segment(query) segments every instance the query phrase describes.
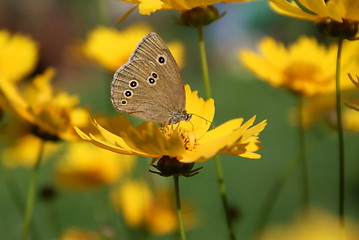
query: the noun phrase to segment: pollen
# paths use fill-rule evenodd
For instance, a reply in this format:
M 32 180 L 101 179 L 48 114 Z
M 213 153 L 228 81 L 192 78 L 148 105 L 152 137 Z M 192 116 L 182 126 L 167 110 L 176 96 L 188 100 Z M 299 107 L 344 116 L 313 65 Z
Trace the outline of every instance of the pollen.
M 184 145 L 186 149 L 187 150 L 191 151 L 195 149 L 197 147 L 198 143 L 194 134 L 192 133 L 182 133 L 181 136 L 182 140 L 183 138 Z

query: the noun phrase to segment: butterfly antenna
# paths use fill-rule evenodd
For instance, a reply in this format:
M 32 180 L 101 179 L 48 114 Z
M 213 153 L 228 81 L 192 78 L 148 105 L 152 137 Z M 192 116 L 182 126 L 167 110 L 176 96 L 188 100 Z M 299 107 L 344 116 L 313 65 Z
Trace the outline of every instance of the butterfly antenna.
M 206 121 L 206 123 L 209 123 L 214 129 L 215 127 L 215 125 L 213 124 L 214 123 L 205 118 L 199 115 L 193 113 L 189 115 L 194 116 L 201 118 L 201 119 Z
M 189 121 L 192 126 L 192 131 L 194 131 L 194 126 L 192 122 L 190 121 Z

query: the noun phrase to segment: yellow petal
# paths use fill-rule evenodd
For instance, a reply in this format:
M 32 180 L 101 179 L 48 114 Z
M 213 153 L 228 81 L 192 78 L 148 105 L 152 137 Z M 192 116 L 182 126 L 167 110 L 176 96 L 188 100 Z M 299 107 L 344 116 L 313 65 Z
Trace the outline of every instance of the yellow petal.
M 10 143 L 9 146 L 5 147 L 1 152 L 1 159 L 5 167 L 14 168 L 22 167 L 31 168 L 35 165 L 36 159 L 39 149 L 42 140 L 32 134 L 25 134 L 25 132 L 21 132 L 22 135 L 17 137 L 15 141 Z M 59 149 L 59 145 L 50 141 L 49 140 L 46 144 L 44 156 L 45 161 L 55 154 Z M 6 134 L 6 138 L 9 138 L 10 136 Z M 13 132 L 9 132 L 9 134 L 14 134 Z M 26 129 L 20 129 L 23 131 Z
M 95 121 L 93 123 L 95 127 L 99 132 L 98 136 L 91 133 L 87 134 L 77 128 L 75 129 L 83 139 L 91 142 L 96 145 L 118 153 L 127 154 L 135 154 L 155 158 L 163 155 L 174 156 L 181 155 L 185 150 L 183 143 L 177 132 L 170 137 L 166 137 L 155 123 L 149 122 L 145 122 L 138 126 L 132 126 L 122 115 L 121 117 L 108 119 L 108 125 L 112 127 L 111 131 L 107 130 Z
M 140 0 L 139 9 L 139 13 L 143 15 L 150 15 L 151 13 L 156 11 L 162 8 L 163 4 L 164 3 L 160 0 Z
M 275 87 L 286 87 L 306 97 L 313 97 L 317 95 L 329 93 L 335 91 L 335 58 L 337 46 L 333 45 L 326 47 L 318 43 L 315 39 L 306 37 L 300 37 L 296 42 L 287 47 L 280 43 L 275 42 L 272 38 L 265 38 L 260 41 L 259 45 L 261 53 L 258 54 L 248 50 L 243 50 L 239 52 L 239 56 L 245 66 L 261 79 L 267 81 Z M 342 60 L 343 66 L 341 87 L 344 89 L 353 87 L 344 75 L 358 67 L 358 61 L 355 54 L 359 49 L 359 43 L 348 43 L 343 46 Z
M 183 156 L 183 158 L 179 159 L 182 162 L 194 162 L 205 161 L 209 159 L 218 153 L 222 149 L 226 146 L 231 144 L 236 141 L 238 136 L 234 136 L 234 131 L 239 128 L 243 121 L 243 119 L 234 119 L 229 121 L 206 133 L 202 138 L 198 140 L 198 146 L 191 151 L 187 151 Z
M 192 116 L 189 122 L 180 122 L 180 128 L 186 129 L 194 134 L 196 138 L 201 138 L 203 134 L 207 132 L 212 123 L 214 116 L 215 112 L 214 99 L 209 99 L 206 101 L 203 100 L 203 98 L 198 97 L 198 91 L 191 91 L 190 85 L 185 85 L 186 101 L 186 109 L 187 113 L 192 114 Z
M 17 81 L 24 77 L 28 74 L 33 70 L 38 59 L 38 45 L 29 37 L 19 34 L 15 34 L 11 36 L 9 32 L 5 30 L 0 30 L 0 75 L 2 75 L 6 78 L 11 81 Z
M 101 148 L 106 149 L 110 151 L 122 154 L 131 155 L 137 155 L 141 156 L 154 158 L 160 156 L 156 155 L 152 156 L 145 153 L 137 152 L 131 150 L 133 149 L 125 148 L 127 149 L 124 148 L 120 145 L 116 145 L 109 142 L 103 139 L 99 136 L 94 135 L 91 133 L 86 134 L 86 133 L 79 129 L 80 128 L 75 127 L 75 130 L 80 137 L 85 140 Z
M 90 58 L 95 60 L 101 65 L 111 71 L 115 71 L 122 65 L 126 63 L 139 41 L 147 34 L 153 30 L 148 24 L 144 23 L 138 23 L 120 31 L 114 28 L 108 28 L 103 26 L 99 26 L 90 32 L 85 43 L 84 44 L 83 49 L 86 55 Z
M 315 13 L 320 16 L 329 16 L 329 15 L 328 11 L 327 6 L 324 1 L 320 0 L 299 0 L 300 3 L 306 8 L 312 12 Z
M 128 224 L 133 227 L 142 225 L 145 219 L 145 215 L 151 206 L 153 201 L 153 196 L 148 186 L 145 182 L 141 181 L 127 180 L 122 185 L 115 189 L 111 193 L 111 201 L 115 209 L 121 213 Z
M 192 151 L 187 151 L 183 158 L 178 160 L 182 162 L 198 162 L 207 160 L 219 153 L 239 155 L 239 156 L 251 158 L 259 158 L 260 155 L 250 151 L 256 151 L 260 149 L 257 143 L 257 136 L 264 128 L 266 124 L 265 120 L 251 128 L 255 120 L 255 116 L 254 116 L 242 125 L 244 119 L 233 119 L 210 131 L 200 139 L 197 147 Z
M 33 115 L 31 114 L 27 111 L 30 107 L 26 101 L 21 97 L 14 84 L 5 79 L 0 76 L 0 92 L 3 96 L 3 101 L 6 107 L 17 115 L 20 116 L 30 122 L 35 122 Z
M 176 61 L 176 62 L 180 69 L 181 68 L 184 66 L 184 50 L 185 50 L 184 46 L 181 42 L 175 41 L 167 44 L 168 49 L 169 49 Z
M 295 1 L 288 2 L 284 0 L 270 0 L 269 4 L 273 10 L 281 14 L 291 17 L 299 18 L 309 20 L 315 20 L 319 18 L 315 15 L 304 12 L 296 3 Z
M 60 240 L 100 240 L 101 238 L 100 233 L 98 233 L 98 232 L 85 229 L 73 228 L 68 228 L 62 233 L 59 239 Z
M 74 142 L 69 145 L 65 154 L 55 167 L 55 183 L 62 188 L 67 189 L 79 190 L 80 189 L 89 189 L 111 184 L 115 183 L 119 178 L 133 167 L 134 161 L 134 157 L 130 156 L 120 155 L 102 149 L 84 142 Z

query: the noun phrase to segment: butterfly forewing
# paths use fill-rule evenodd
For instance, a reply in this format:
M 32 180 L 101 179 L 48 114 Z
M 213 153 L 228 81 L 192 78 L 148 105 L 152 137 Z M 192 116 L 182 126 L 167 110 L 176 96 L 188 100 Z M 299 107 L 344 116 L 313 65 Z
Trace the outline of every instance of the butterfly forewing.
M 184 108 L 185 102 L 184 84 L 177 64 L 173 56 L 163 41 L 160 36 L 153 32 L 145 36 L 140 42 L 136 48 L 131 56 L 129 61 L 137 59 L 144 59 L 149 61 L 155 64 L 157 69 L 166 75 L 165 83 L 169 89 L 165 89 L 166 93 L 175 95 L 177 99 L 176 103 Z M 161 57 L 163 57 L 165 61 L 164 63 L 160 63 Z
M 141 59 L 137 59 L 126 64 L 115 73 L 111 89 L 112 101 L 117 110 L 123 111 L 147 121 L 163 122 L 167 121 L 172 111 L 176 111 L 176 107 L 168 103 L 174 100 L 170 95 L 159 95 L 159 85 L 161 85 L 159 75 L 156 79 L 152 77 L 151 65 L 148 61 Z
M 172 55 L 160 37 L 155 33 L 150 33 L 143 38 L 135 49 L 128 62 L 117 70 L 114 76 L 111 87 L 111 99 L 117 110 L 126 112 L 147 121 L 164 122 L 168 123 L 173 121 L 173 116 L 183 113 L 185 106 L 185 97 L 183 80 L 177 65 Z M 177 119 L 173 122 L 177 122 L 183 119 Z

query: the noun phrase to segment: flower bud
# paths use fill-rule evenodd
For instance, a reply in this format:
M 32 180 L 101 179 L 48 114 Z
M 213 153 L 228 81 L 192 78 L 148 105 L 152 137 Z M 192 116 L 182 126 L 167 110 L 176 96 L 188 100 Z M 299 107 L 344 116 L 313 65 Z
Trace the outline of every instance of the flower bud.
M 31 133 L 45 141 L 50 141 L 55 142 L 60 141 L 60 138 L 58 136 L 48 132 L 42 129 L 38 126 L 37 125 L 33 125 Z
M 214 6 L 210 5 L 209 6 L 199 7 L 198 7 L 188 10 L 182 12 L 179 20 L 179 24 L 190 27 L 198 28 L 199 27 L 207 25 L 219 19 L 225 15 L 225 13 L 219 14 L 219 12 Z
M 326 36 L 330 37 L 347 39 L 350 40 L 354 40 L 356 37 L 358 33 L 358 22 L 350 22 L 346 20 L 343 20 L 343 22 L 338 22 L 328 18 L 317 23 L 317 27 L 319 32 Z
M 40 197 L 40 199 L 41 199 L 45 201 L 50 201 L 56 198 L 57 194 L 57 190 L 52 186 L 45 186 L 41 188 L 39 193 Z
M 192 170 L 194 163 L 183 163 L 179 161 L 175 157 L 163 156 L 158 160 L 157 165 L 152 165 L 160 172 L 157 172 L 150 170 L 150 172 L 158 174 L 162 176 L 167 177 L 175 175 L 180 176 L 180 175 L 188 177 L 192 176 L 197 174 L 199 169 L 203 167 Z

